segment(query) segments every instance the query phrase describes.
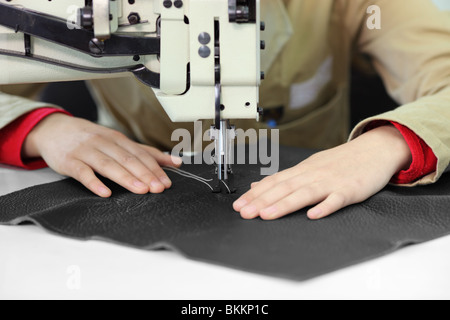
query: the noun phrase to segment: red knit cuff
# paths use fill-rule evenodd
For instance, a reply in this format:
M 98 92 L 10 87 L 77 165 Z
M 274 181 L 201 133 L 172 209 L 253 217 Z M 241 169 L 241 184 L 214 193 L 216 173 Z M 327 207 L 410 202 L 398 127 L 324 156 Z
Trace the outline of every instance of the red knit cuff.
M 412 183 L 429 174 L 437 170 L 437 158 L 431 148 L 418 136 L 414 132 L 408 128 L 395 122 L 381 121 L 373 121 L 368 128 L 369 130 L 383 125 L 390 124 L 397 128 L 404 138 L 410 148 L 412 156 L 412 162 L 410 166 L 407 170 L 403 170 L 399 172 L 392 178 L 391 182 L 397 184 L 407 184 Z
M 408 128 L 397 123 L 393 122 L 392 123 L 402 134 L 409 146 L 412 154 L 412 163 L 409 169 L 401 171 L 393 177 L 392 182 L 398 184 L 406 184 L 411 183 L 437 170 L 437 158 L 432 150 L 424 141 Z
M 70 115 L 69 113 L 63 110 L 54 108 L 40 108 L 23 115 L 0 130 L 0 163 L 32 170 L 43 168 L 48 165 L 41 159 L 22 159 L 22 151 L 23 145 L 27 136 L 36 125 L 43 119 L 49 115 L 55 113 L 63 113 Z

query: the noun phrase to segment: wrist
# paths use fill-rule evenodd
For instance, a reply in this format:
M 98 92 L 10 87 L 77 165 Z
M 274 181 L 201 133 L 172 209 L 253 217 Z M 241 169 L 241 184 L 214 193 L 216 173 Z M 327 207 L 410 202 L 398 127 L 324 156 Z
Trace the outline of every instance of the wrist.
M 409 145 L 399 130 L 390 124 L 387 124 L 368 131 L 359 137 L 362 139 L 366 139 L 365 143 L 371 148 L 375 157 L 379 157 L 381 161 L 386 162 L 386 164 L 391 164 L 392 176 L 399 172 L 407 169 L 411 166 L 412 160 L 412 154 Z
M 46 129 L 50 127 L 54 121 L 59 121 L 69 116 L 64 113 L 57 112 L 48 115 L 39 121 L 39 122 L 29 133 L 25 139 L 22 148 L 22 159 L 28 159 L 37 158 L 41 157 L 40 145 L 47 142 L 44 136 Z

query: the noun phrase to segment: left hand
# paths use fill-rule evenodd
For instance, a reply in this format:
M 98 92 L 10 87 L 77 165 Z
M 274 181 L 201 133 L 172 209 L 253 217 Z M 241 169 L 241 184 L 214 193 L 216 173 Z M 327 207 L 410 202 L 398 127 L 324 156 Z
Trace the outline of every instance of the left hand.
M 165 154 L 154 148 L 134 142 L 120 132 L 104 127 L 86 120 L 69 116 L 59 113 L 50 115 L 41 121 L 29 134 L 24 143 L 22 154 L 24 159 L 36 158 L 40 157 L 44 159 L 50 168 L 63 175 L 76 179 L 88 189 L 98 196 L 106 198 L 111 196 L 112 192 L 99 178 L 96 173 L 115 182 L 134 194 L 161 193 L 170 188 L 172 183 L 167 175 L 161 167 L 166 166 L 179 167 L 182 160 Z
M 314 206 L 307 212 L 309 219 L 319 219 L 327 216 L 347 206 L 364 201 L 383 189 L 397 172 L 409 167 L 412 160 L 411 152 L 401 133 L 394 127 L 389 125 L 377 128 L 367 132 L 352 141 L 332 149 L 317 153 L 294 167 L 266 178 L 252 185 L 251 190 L 246 193 L 234 203 L 234 209 L 239 212 L 244 219 L 253 219 L 259 216 L 266 221 L 276 219 L 309 206 Z

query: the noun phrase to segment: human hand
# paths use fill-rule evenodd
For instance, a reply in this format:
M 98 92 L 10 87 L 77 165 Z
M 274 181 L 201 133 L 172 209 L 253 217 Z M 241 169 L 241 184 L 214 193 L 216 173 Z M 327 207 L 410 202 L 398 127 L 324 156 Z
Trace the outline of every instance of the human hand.
M 307 214 L 310 219 L 321 219 L 347 206 L 364 201 L 383 189 L 397 172 L 409 167 L 412 160 L 411 152 L 401 133 L 394 126 L 383 126 L 367 132 L 352 141 L 332 149 L 317 153 L 294 167 L 263 179 L 259 182 L 252 184 L 251 190 L 246 193 L 233 204 L 234 208 L 245 219 L 252 219 L 258 216 L 265 220 L 271 220 L 276 219 L 306 207 L 313 206 Z
M 51 168 L 60 174 L 74 178 L 98 196 L 105 197 L 111 196 L 111 190 L 96 176 L 95 172 L 113 181 L 132 192 L 137 194 L 160 193 L 171 187 L 172 183 L 161 166 L 168 166 L 177 167 L 181 165 L 181 159 L 172 157 L 154 148 L 136 143 L 117 131 L 95 124 L 86 120 L 72 117 L 59 113 L 55 113 L 43 119 L 29 134 L 25 141 L 22 152 L 23 158 L 31 158 L 42 157 Z

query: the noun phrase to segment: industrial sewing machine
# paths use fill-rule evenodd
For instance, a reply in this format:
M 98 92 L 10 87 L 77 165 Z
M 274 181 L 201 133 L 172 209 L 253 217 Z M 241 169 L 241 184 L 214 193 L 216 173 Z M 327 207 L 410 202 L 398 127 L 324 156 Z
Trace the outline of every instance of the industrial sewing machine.
M 260 50 L 265 48 L 259 33 L 265 26 L 260 20 L 260 0 L 4 0 L 0 0 L 0 84 L 10 84 L 93 79 L 122 76 L 130 73 L 153 89 L 159 101 L 173 122 L 183 122 L 212 119 L 211 139 L 215 141 L 215 161 L 217 165 L 217 192 L 222 182 L 227 182 L 232 175 L 230 147 L 236 131 L 229 121 L 233 119 L 259 119 L 259 87 L 263 74 L 260 69 Z

